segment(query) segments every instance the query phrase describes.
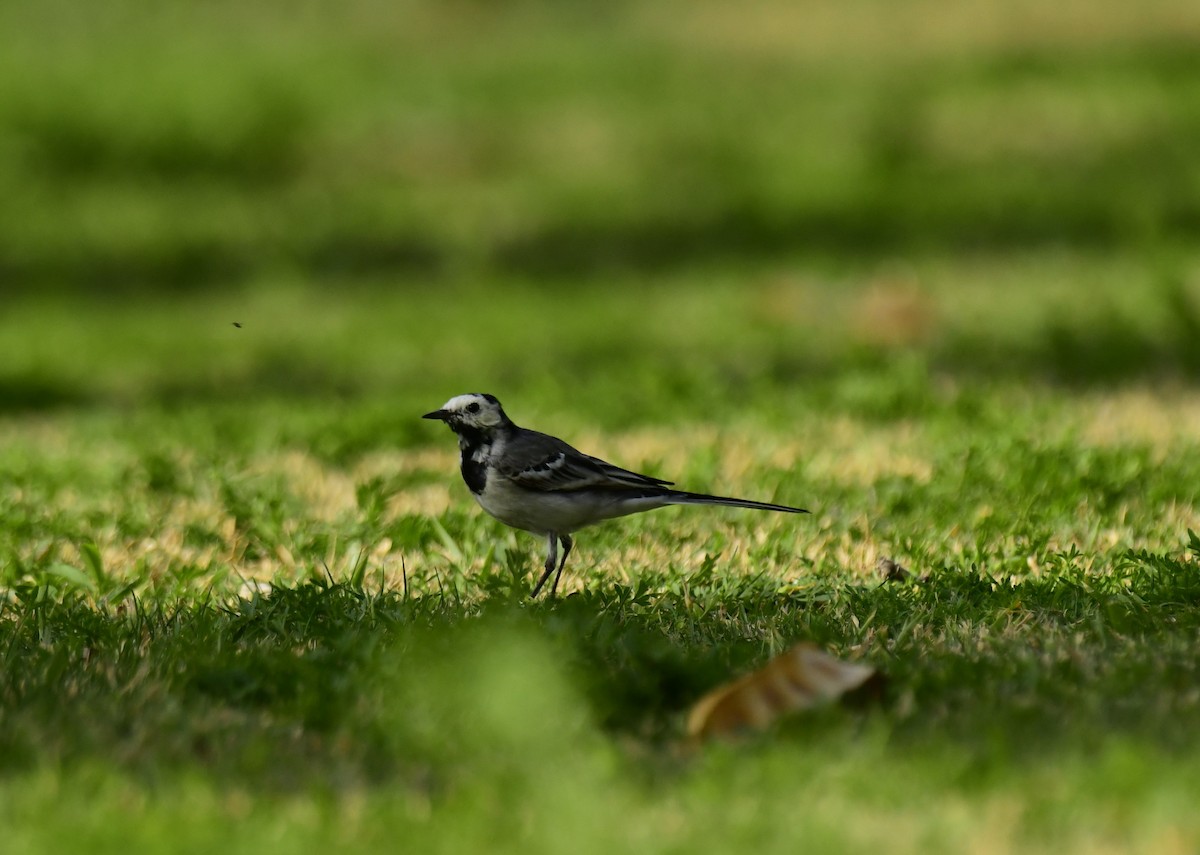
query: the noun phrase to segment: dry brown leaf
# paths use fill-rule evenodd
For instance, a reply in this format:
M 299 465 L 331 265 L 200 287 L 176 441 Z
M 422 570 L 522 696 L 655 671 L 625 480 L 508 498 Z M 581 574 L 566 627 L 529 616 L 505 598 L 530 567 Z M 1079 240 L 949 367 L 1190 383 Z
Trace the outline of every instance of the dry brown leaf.
M 808 642 L 799 644 L 770 661 L 762 668 L 717 688 L 699 700 L 690 710 L 686 724 L 687 735 L 693 739 L 731 736 L 740 732 L 763 729 L 783 715 L 803 710 L 833 700 L 862 685 L 876 673 L 874 668 L 863 664 L 841 661 Z

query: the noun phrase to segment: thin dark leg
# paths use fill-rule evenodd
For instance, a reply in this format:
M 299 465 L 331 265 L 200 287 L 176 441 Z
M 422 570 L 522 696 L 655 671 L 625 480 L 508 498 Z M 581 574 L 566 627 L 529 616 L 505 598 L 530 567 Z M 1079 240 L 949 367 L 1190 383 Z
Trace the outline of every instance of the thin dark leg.
M 568 535 L 562 535 L 560 539 L 563 548 L 563 552 L 551 590 L 551 596 L 555 595 L 557 587 L 565 562 L 573 547 L 573 539 Z
M 536 598 L 538 594 L 548 579 L 551 573 L 555 570 L 557 554 L 557 547 L 558 537 L 556 533 L 550 533 L 548 536 L 548 554 L 543 573 L 530 594 L 530 598 Z

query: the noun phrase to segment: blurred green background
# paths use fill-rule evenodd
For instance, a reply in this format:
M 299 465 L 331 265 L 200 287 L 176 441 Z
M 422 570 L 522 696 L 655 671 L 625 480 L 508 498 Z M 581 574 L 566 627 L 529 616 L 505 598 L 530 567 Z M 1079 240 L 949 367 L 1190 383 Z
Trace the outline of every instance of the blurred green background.
M 1200 215 L 1200 7 L 1186 0 L 1068 2 L 748 2 L 303 2 L 10 2 L 0 17 L 0 410 L 319 395 L 437 402 L 466 389 L 571 399 L 589 417 L 622 420 L 668 394 L 696 417 L 714 403 L 905 357 L 950 376 L 998 376 L 1076 383 L 1193 378 L 1200 362 L 1197 244 Z

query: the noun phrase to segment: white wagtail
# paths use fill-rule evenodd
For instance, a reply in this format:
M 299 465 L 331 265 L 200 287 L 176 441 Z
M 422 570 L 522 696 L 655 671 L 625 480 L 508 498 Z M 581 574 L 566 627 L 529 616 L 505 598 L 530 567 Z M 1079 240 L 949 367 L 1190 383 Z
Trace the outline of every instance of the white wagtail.
M 445 422 L 458 436 L 461 455 L 461 473 L 468 488 L 484 510 L 507 525 L 545 536 L 549 547 L 544 571 L 530 595 L 535 598 L 555 568 L 559 543 L 563 549 L 551 590 L 553 597 L 566 560 L 574 543 L 569 533 L 604 520 L 671 505 L 721 505 L 793 513 L 809 513 L 804 509 L 769 503 L 671 489 L 672 482 L 626 470 L 577 450 L 559 438 L 514 425 L 493 395 L 472 393 L 453 397 L 440 408 L 422 417 Z

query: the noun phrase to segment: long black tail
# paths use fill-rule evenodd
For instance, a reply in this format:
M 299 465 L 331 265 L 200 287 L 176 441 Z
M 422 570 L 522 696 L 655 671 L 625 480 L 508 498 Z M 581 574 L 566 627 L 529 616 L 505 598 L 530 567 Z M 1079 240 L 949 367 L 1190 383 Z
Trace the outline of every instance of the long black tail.
M 789 506 L 730 497 L 725 497 L 674 490 L 669 490 L 663 492 L 662 497 L 668 504 L 691 505 L 718 505 L 790 513 L 810 513 L 808 510 Z

